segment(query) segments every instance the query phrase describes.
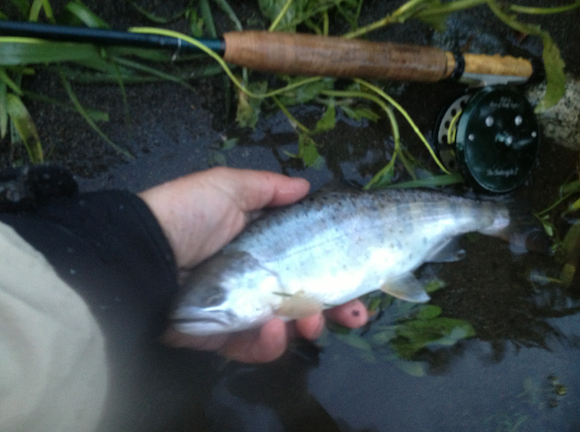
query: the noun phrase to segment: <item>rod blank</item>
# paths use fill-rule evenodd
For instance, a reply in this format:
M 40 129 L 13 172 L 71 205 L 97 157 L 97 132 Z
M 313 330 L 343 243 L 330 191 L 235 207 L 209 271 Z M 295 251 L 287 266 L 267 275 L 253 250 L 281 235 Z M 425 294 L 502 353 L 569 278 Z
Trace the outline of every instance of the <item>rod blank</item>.
M 14 36 L 35 38 L 55 41 L 85 43 L 107 46 L 124 46 L 154 49 L 164 49 L 176 51 L 183 53 L 197 53 L 201 52 L 198 47 L 176 38 L 150 34 L 135 33 L 103 29 L 65 26 L 26 22 L 0 21 L 0 36 Z M 224 42 L 220 40 L 202 39 L 198 42 L 221 54 L 224 50 Z

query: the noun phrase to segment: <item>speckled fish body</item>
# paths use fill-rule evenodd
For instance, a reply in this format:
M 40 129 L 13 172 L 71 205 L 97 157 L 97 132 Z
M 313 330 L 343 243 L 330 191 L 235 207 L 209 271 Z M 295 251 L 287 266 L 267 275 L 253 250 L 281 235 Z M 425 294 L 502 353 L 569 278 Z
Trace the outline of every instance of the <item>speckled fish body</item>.
M 411 301 L 427 301 L 428 297 L 411 273 L 425 261 L 450 261 L 446 247 L 452 239 L 464 233 L 475 231 L 495 236 L 509 225 L 508 210 L 500 203 L 478 201 L 431 192 L 412 190 L 386 190 L 367 193 L 347 191 L 313 195 L 294 205 L 275 210 L 252 224 L 236 239 L 220 252 L 194 269 L 185 282 L 172 317 L 175 328 L 184 333 L 203 335 L 241 330 L 259 325 L 275 316 L 290 319 L 309 314 L 316 310 L 338 305 L 380 288 L 393 295 Z

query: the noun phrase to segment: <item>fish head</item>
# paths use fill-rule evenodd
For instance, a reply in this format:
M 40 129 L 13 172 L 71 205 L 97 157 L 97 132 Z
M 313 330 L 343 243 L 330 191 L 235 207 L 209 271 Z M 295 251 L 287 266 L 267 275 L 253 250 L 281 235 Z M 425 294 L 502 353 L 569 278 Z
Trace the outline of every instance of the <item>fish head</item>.
M 171 316 L 172 325 L 178 332 L 201 336 L 238 331 L 257 326 L 271 318 L 273 309 L 271 299 L 278 286 L 278 279 L 275 274 L 262 267 L 256 259 L 246 252 L 230 251 L 218 253 L 192 270 L 183 283 Z

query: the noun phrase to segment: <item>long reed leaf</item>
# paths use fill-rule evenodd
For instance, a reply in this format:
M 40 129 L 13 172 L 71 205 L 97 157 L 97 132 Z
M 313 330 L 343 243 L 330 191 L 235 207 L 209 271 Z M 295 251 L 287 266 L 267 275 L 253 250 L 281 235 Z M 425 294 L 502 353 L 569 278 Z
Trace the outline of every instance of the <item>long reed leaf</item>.
M 0 37 L 0 66 L 8 66 L 25 65 L 69 61 L 79 61 L 91 59 L 100 58 L 99 50 L 93 45 L 62 42 L 46 42 L 36 39 L 26 38 Z
M 8 128 L 8 123 L 7 100 L 7 87 L 5 83 L 0 80 L 0 139 L 5 138 Z
M 23 91 L 25 98 L 36 101 L 53 105 L 59 108 L 64 110 L 73 112 L 77 112 L 75 107 L 44 95 L 33 92 L 27 91 Z M 88 116 L 95 121 L 109 121 L 109 114 L 105 112 L 94 109 L 88 108 L 84 108 Z
M 107 29 L 110 28 L 108 24 L 96 15 L 88 8 L 83 4 L 79 2 L 69 2 L 65 7 L 65 9 L 81 21 L 87 26 L 91 28 L 103 28 Z
M 129 158 L 133 158 L 134 156 L 130 154 L 127 150 L 122 148 L 115 143 L 104 133 L 87 113 L 85 109 L 81 104 L 73 90 L 70 84 L 62 71 L 59 71 L 59 74 L 64 87 L 71 101 L 79 113 L 97 134 L 118 152 Z
M 31 163 L 43 163 L 43 153 L 41 144 L 36 127 L 27 109 L 18 96 L 13 94 L 7 94 L 6 97 L 7 103 L 6 105 L 8 114 L 20 136 L 28 153 Z
M 193 91 L 193 87 L 183 80 L 179 78 L 169 74 L 167 74 L 158 70 L 141 64 L 124 58 L 118 57 L 113 57 L 112 60 L 122 66 L 126 66 L 151 75 L 160 78 L 164 80 L 175 82 L 180 84 L 188 89 Z
M 23 19 L 27 19 L 29 14 L 30 6 L 30 4 L 28 0 L 10 0 L 10 1 L 19 11 Z
M 5 69 L 6 68 L 0 68 L 0 81 L 2 82 L 8 87 L 15 93 L 18 95 L 22 96 L 22 91 L 21 89 L 8 75 Z

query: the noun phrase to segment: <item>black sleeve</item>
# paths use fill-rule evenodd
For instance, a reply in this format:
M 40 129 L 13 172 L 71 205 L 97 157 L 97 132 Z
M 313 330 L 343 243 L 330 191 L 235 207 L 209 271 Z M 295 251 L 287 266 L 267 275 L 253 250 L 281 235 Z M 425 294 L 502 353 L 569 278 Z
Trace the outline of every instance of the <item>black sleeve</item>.
M 53 197 L 37 205 L 27 205 L 26 211 L 4 211 L 0 213 L 0 220 L 11 226 L 28 242 L 45 256 L 60 276 L 84 298 L 103 329 L 110 352 L 118 362 L 130 356 L 141 342 L 148 342 L 160 335 L 166 325 L 168 309 L 177 290 L 176 265 L 169 245 L 157 221 L 144 202 L 135 195 L 122 191 L 106 191 L 82 194 L 70 193 L 66 196 Z

